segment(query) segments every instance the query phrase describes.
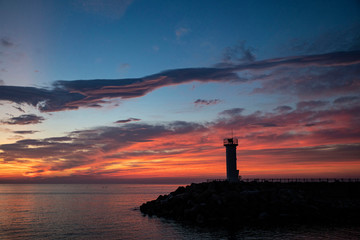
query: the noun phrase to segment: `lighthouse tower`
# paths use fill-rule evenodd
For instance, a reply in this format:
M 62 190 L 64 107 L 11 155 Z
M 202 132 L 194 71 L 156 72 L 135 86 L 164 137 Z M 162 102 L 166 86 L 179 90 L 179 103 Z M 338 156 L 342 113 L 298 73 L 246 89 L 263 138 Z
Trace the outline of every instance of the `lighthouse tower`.
M 224 145 L 226 148 L 226 162 L 227 176 L 227 180 L 230 182 L 238 182 L 239 180 L 239 170 L 237 170 L 236 161 L 237 161 L 236 154 L 236 148 L 238 145 L 238 139 L 236 138 L 227 138 L 225 139 L 224 140 Z

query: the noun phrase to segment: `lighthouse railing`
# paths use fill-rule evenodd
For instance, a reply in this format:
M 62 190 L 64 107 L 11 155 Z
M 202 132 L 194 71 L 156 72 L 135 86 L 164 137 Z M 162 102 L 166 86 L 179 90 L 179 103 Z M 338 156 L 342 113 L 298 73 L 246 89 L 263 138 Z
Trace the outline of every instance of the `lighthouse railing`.
M 242 182 L 263 182 L 284 183 L 296 183 L 296 182 L 300 183 L 304 183 L 309 182 L 309 183 L 318 182 L 325 182 L 329 183 L 340 182 L 360 182 L 360 178 L 241 178 L 241 176 L 239 176 L 239 181 Z M 227 181 L 227 179 L 207 179 L 207 182 L 218 181 Z

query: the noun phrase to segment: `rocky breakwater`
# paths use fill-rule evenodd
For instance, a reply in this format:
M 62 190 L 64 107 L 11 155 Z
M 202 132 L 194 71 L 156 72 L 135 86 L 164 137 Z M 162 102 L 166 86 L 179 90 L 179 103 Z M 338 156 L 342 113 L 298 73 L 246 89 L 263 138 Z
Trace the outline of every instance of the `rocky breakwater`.
M 342 182 L 328 183 L 290 183 L 248 182 L 230 183 L 226 181 L 220 182 L 213 182 L 194 184 L 184 187 L 179 187 L 173 192 L 167 195 L 161 195 L 155 200 L 142 204 L 140 207 L 141 212 L 150 216 L 154 215 L 161 217 L 173 219 L 189 223 L 206 226 L 230 226 L 234 227 L 247 225 L 264 224 L 307 223 L 318 223 L 322 224 L 333 223 L 360 223 L 360 183 L 346 183 Z

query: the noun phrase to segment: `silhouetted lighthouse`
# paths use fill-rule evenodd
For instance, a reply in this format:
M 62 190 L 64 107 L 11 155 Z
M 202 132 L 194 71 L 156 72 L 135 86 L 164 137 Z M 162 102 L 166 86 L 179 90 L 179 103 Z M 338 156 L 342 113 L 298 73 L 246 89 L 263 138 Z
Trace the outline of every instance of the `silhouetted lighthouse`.
M 238 139 L 234 138 L 227 138 L 225 139 L 224 140 L 224 145 L 226 148 L 226 162 L 227 176 L 227 180 L 231 182 L 235 182 L 239 181 L 239 170 L 237 170 L 236 163 L 237 160 L 236 155 L 236 148 L 238 145 Z

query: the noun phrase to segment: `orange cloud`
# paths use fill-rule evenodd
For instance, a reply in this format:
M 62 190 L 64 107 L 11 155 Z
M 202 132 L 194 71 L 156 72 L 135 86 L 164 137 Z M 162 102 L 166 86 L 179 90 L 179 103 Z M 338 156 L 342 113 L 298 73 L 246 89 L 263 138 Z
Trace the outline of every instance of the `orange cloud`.
M 247 176 L 325 177 L 346 176 L 357 176 L 360 164 L 360 127 L 358 121 L 360 110 L 357 104 L 349 105 L 340 108 L 329 103 L 324 106 L 315 102 L 301 104 L 297 109 L 283 108 L 268 113 L 258 112 L 245 115 L 241 109 L 230 109 L 222 112 L 216 120 L 204 124 L 180 121 L 170 122 L 166 124 L 126 123 L 110 127 L 103 127 L 74 131 L 63 137 L 39 139 L 23 139 L 11 144 L 0 145 L 0 153 L 1 163 L 0 174 L 3 178 L 16 177 L 39 178 L 66 177 L 70 179 L 85 177 L 90 179 L 103 178 L 162 178 L 166 177 L 223 178 L 225 174 L 225 149 L 222 145 L 222 137 L 228 137 L 228 129 L 234 129 L 235 135 L 239 140 L 238 153 L 238 163 L 240 175 Z

